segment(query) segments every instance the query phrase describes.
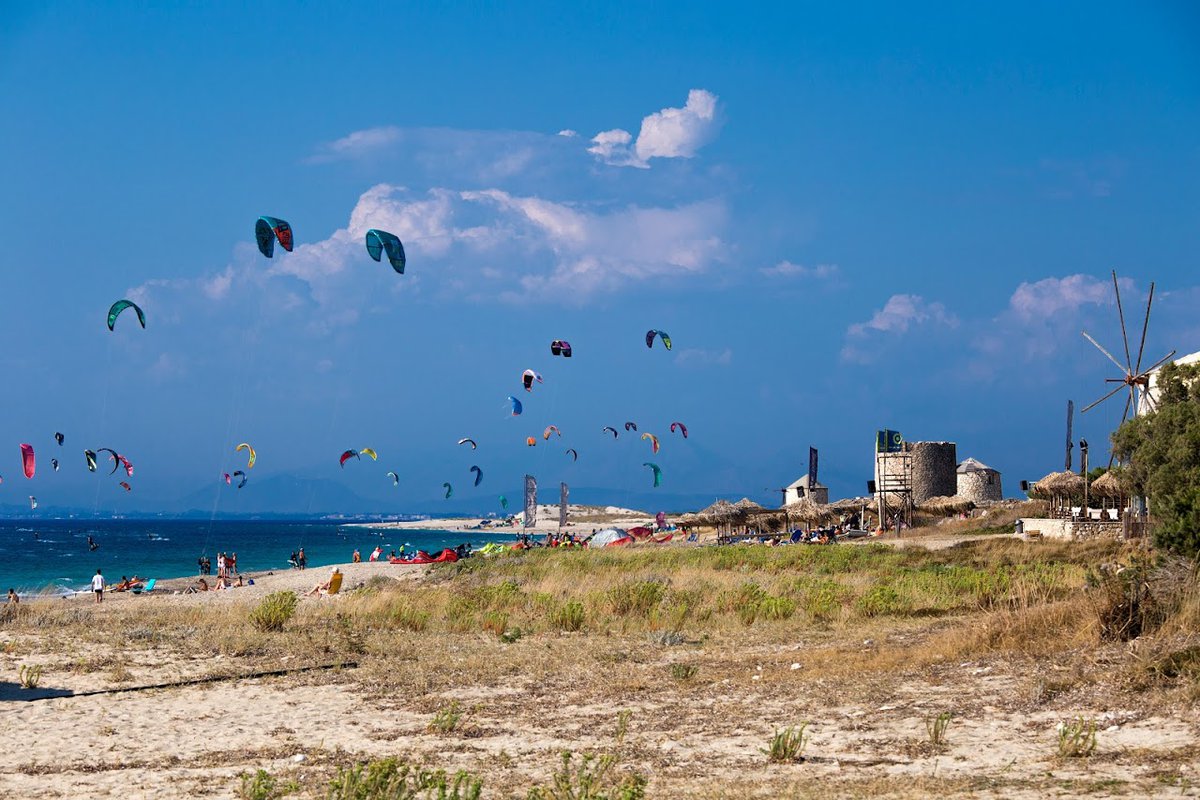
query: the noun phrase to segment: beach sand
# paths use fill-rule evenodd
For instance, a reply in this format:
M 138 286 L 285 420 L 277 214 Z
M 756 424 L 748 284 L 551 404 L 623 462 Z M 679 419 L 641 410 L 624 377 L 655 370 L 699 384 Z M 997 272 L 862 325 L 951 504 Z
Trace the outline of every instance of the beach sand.
M 254 574 L 254 587 L 187 595 L 169 593 L 192 579 L 165 582 L 166 591 L 149 596 L 113 595 L 97 608 L 88 597 L 43 602 L 45 625 L 10 628 L 0 621 L 0 792 L 15 798 L 235 797 L 243 775 L 261 768 L 299 787 L 290 797 L 320 798 L 337 768 L 370 758 L 397 756 L 411 763 L 472 771 L 486 778 L 485 797 L 523 797 L 531 784 L 548 781 L 563 751 L 621 753 L 623 769 L 635 769 L 650 778 L 650 797 L 972 796 L 1022 798 L 1063 795 L 1194 796 L 1200 727 L 1190 710 L 1165 703 L 1131 704 L 1082 691 L 1039 701 L 1039 681 L 1066 680 L 1068 666 L 986 654 L 961 662 L 921 662 L 850 674 L 884 642 L 902 654 L 945 632 L 949 623 L 926 619 L 843 632 L 802 625 L 755 626 L 673 643 L 613 626 L 581 633 L 540 633 L 506 644 L 480 630 L 381 630 L 361 642 L 341 628 L 370 603 L 370 594 L 304 597 L 287 634 L 247 634 L 239 623 L 268 591 L 307 591 L 327 578 L 332 567 Z M 442 580 L 427 567 L 341 563 L 346 588 L 394 581 L 401 587 Z M 1055 759 L 1056 724 L 1078 715 L 1101 723 L 1100 751 L 1091 759 Z M 775 730 L 804 721 L 812 737 L 805 763 L 769 764 L 762 751 Z M 928 747 L 926 727 L 931 716 L 947 708 L 956 714 L 945 748 Z M 20 665 L 46 667 L 37 690 L 15 685 Z M 830 647 L 844 656 L 847 671 L 817 665 Z M 437 717 L 450 708 L 463 716 L 453 730 L 438 730 Z M 694 665 L 698 678 L 671 678 L 676 664 Z M 254 673 L 316 666 L 312 671 L 263 676 Z M 619 714 L 630 712 L 628 731 L 621 737 Z

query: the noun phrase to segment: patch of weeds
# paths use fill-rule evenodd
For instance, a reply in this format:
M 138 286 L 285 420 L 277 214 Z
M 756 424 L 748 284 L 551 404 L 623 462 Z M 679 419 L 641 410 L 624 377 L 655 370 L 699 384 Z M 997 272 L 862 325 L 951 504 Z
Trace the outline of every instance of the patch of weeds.
M 634 615 L 647 616 L 660 605 L 666 590 L 662 582 L 655 581 L 626 581 L 608 590 L 605 594 L 607 605 L 616 616 Z
M 459 772 L 450 777 L 442 770 L 432 771 L 419 769 L 401 763 L 394 758 L 386 758 L 347 768 L 341 768 L 331 781 L 326 796 L 330 800 L 479 800 L 482 790 L 482 781 L 469 773 Z
M 1086 720 L 1080 718 L 1067 722 L 1062 722 L 1057 726 L 1058 742 L 1057 753 L 1060 758 L 1076 758 L 1089 756 L 1095 751 L 1097 725 L 1095 720 Z
M 554 774 L 549 786 L 537 786 L 528 791 L 527 800 L 642 800 L 645 796 L 646 778 L 638 773 L 622 774 L 616 772 L 617 757 L 607 754 L 599 756 L 582 755 L 576 765 L 572 765 L 572 754 L 565 750 L 562 755 L 562 765 Z
M 430 613 L 411 604 L 406 601 L 402 601 L 392 609 L 390 616 L 392 623 L 398 627 L 414 632 L 424 632 L 428 626 L 430 619 Z
M 802 759 L 805 750 L 809 741 L 809 735 L 805 732 L 809 723 L 805 722 L 798 726 L 790 726 L 784 729 L 776 730 L 767 748 L 762 751 L 768 756 L 768 760 L 773 763 L 794 763 Z
M 947 733 L 952 717 L 951 712 L 946 711 L 939 714 L 926 720 L 926 725 L 930 744 L 934 747 L 940 749 L 945 747 L 947 742 Z
M 870 587 L 856 602 L 857 609 L 865 616 L 871 617 L 878 616 L 903 616 L 912 613 L 912 603 L 911 599 L 903 595 L 892 586 L 885 584 L 881 584 Z
M 672 678 L 678 681 L 687 681 L 693 678 L 697 673 L 698 669 L 695 664 L 677 663 L 670 664 L 670 673 Z
M 449 705 L 437 711 L 428 726 L 428 731 L 442 735 L 449 735 L 457 729 L 461 720 L 463 713 L 457 701 L 452 701 Z
M 250 621 L 255 628 L 263 632 L 273 632 L 282 631 L 286 623 L 291 619 L 295 612 L 299 602 L 296 594 L 291 591 L 279 591 L 268 594 L 250 613 Z
M 1156 661 L 1150 668 L 1152 672 L 1166 678 L 1200 678 L 1200 644 L 1173 652 Z
M 569 632 L 576 632 L 583 629 L 585 621 L 585 610 L 583 604 L 576 600 L 569 600 L 551 614 L 550 622 L 553 627 L 559 630 Z
M 128 683 L 134 679 L 134 675 L 126 666 L 123 662 L 117 661 L 109 672 L 109 680 L 114 683 Z
M 474 613 L 475 606 L 472 598 L 466 595 L 454 597 L 446 607 L 445 616 L 447 626 L 451 631 L 461 633 L 474 629 L 476 624 Z
M 507 629 L 508 619 L 508 614 L 501 611 L 488 611 L 484 615 L 481 623 L 483 630 L 494 634 L 499 637 L 503 637 Z
M 512 629 L 499 634 L 499 639 L 502 643 L 509 644 L 517 642 L 525 635 L 523 630 L 517 626 Z
M 299 790 L 299 785 L 290 781 L 282 784 L 273 776 L 262 768 L 253 773 L 241 773 L 240 778 L 240 783 L 236 796 L 241 800 L 276 800 Z
M 19 685 L 25 689 L 35 689 L 39 686 L 43 670 L 42 665 L 28 665 L 22 664 L 19 669 L 18 674 Z
M 676 646 L 686 643 L 686 638 L 680 630 L 666 630 L 648 633 L 646 638 L 653 644 L 664 646 Z
M 796 610 L 796 603 L 791 598 L 767 596 L 759 603 L 758 613 L 762 618 L 770 620 L 785 620 L 791 618 Z
M 625 709 L 620 711 L 617 716 L 616 728 L 614 736 L 617 745 L 623 745 L 632 717 L 632 710 Z

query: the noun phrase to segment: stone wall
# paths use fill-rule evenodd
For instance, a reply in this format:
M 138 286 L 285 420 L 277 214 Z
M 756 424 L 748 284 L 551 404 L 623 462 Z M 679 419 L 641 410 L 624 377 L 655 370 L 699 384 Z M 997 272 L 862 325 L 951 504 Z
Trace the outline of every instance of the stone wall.
M 1020 520 L 1025 534 L 1040 532 L 1044 538 L 1075 540 L 1102 539 L 1121 539 L 1123 523 L 1107 521 L 1073 521 L 1068 519 L 1024 518 Z

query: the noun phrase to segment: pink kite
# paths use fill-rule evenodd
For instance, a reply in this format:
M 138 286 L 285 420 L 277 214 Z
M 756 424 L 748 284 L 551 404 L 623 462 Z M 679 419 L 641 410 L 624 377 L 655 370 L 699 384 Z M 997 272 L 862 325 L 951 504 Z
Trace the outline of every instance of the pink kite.
M 33 479 L 35 472 L 35 455 L 32 445 L 22 443 L 20 447 L 22 455 L 24 474 L 27 479 Z

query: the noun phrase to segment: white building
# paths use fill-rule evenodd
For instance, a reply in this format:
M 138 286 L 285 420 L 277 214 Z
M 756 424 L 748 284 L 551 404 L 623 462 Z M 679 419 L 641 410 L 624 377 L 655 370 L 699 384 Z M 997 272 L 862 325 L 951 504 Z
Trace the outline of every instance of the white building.
M 816 503 L 825 504 L 829 503 L 829 493 L 827 487 L 817 481 L 811 488 L 808 474 L 790 484 L 784 489 L 784 506 L 798 502 L 801 499 L 806 497 Z
M 1135 411 L 1136 415 L 1142 415 L 1156 409 L 1159 392 L 1157 384 L 1157 380 L 1161 367 L 1149 373 L 1148 385 L 1145 391 L 1139 393 Z M 1200 363 L 1200 351 L 1174 359 L 1173 363 L 1182 366 Z

